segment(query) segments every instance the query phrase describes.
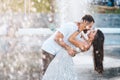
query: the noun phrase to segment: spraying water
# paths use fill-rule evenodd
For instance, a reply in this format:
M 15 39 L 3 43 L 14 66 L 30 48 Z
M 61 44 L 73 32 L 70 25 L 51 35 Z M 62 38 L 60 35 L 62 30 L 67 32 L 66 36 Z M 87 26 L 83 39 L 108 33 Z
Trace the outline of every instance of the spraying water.
M 59 17 L 61 24 L 62 22 L 75 21 L 79 21 L 84 14 L 89 14 L 90 13 L 89 10 L 90 2 L 93 0 L 56 0 L 56 4 L 58 8 L 59 13 Z

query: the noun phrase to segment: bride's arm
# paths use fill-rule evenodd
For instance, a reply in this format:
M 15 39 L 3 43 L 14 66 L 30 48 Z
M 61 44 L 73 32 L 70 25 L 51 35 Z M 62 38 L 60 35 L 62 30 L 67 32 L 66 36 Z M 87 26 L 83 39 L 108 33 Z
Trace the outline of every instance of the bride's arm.
M 83 38 L 87 43 L 88 41 L 88 37 L 82 30 L 81 34 L 81 38 Z
M 75 31 L 69 38 L 69 42 L 70 42 L 74 45 L 79 48 L 83 51 L 85 51 L 89 49 L 92 43 L 92 41 L 90 39 L 86 42 L 80 41 L 76 39 L 76 37 L 80 32 L 79 31 Z

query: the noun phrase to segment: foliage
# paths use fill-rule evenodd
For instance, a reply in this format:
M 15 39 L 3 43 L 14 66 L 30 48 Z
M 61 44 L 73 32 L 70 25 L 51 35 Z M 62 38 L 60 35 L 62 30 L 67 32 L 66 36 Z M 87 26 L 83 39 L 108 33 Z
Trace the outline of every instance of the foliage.
M 52 10 L 53 5 L 52 4 L 54 0 L 0 0 L 0 13 L 3 12 L 11 11 L 14 12 L 28 12 L 26 13 L 31 12 L 51 12 Z

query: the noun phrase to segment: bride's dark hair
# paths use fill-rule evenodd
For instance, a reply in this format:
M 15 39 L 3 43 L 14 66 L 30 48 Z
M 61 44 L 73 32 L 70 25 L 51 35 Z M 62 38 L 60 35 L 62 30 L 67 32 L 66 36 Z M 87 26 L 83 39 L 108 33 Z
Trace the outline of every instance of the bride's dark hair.
M 103 66 L 104 52 L 104 34 L 101 32 L 103 31 L 97 30 L 97 32 L 93 41 L 93 52 L 94 64 L 94 68 L 98 73 L 102 73 L 104 69 L 103 70 Z

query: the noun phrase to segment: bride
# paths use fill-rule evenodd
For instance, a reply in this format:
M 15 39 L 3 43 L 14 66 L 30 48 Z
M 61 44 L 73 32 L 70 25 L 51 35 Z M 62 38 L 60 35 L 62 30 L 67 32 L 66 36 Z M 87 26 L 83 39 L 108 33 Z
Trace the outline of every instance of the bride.
M 83 48 L 84 52 L 85 51 L 89 49 L 92 44 L 93 46 L 93 54 L 94 66 L 94 70 L 95 70 L 99 73 L 101 74 L 103 71 L 103 65 L 104 51 L 104 35 L 101 30 L 97 29 L 99 30 L 94 30 L 90 31 L 89 35 L 88 33 L 88 37 L 89 39 L 85 41 L 87 42 L 81 42 L 77 40 L 76 41 L 76 36 L 79 34 L 77 33 L 76 32 L 71 35 L 69 39 L 69 41 L 77 47 L 79 47 L 81 50 Z M 84 48 L 82 47 L 84 46 Z
M 69 55 L 66 50 L 62 48 L 55 57 L 49 65 L 42 79 L 43 80 L 78 80 L 77 75 L 74 69 L 74 64 L 72 58 L 73 57 Z M 76 39 L 76 36 L 79 35 L 78 31 L 76 31 L 69 37 L 69 41 L 78 48 L 76 48 L 76 53 L 80 50 L 81 51 L 85 51 L 89 49 L 92 44 L 93 44 L 93 49 L 94 59 L 95 69 L 98 73 L 102 73 L 103 71 L 103 51 L 104 37 L 103 33 L 99 30 L 92 30 L 88 35 L 88 40 L 80 41 Z M 78 49 L 79 47 L 79 50 Z

